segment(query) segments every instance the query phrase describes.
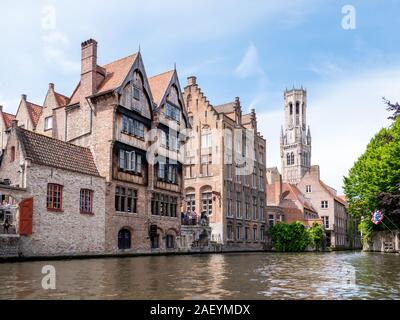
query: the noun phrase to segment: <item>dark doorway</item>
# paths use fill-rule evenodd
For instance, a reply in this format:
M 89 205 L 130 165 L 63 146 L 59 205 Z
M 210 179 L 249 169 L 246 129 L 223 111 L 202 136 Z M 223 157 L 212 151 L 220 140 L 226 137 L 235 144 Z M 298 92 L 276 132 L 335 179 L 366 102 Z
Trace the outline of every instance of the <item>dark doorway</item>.
M 131 247 L 131 232 L 127 229 L 121 229 L 118 234 L 118 249 L 130 249 Z
M 159 235 L 154 235 L 150 237 L 151 243 L 151 248 L 154 249 L 158 249 L 159 247 Z
M 166 247 L 167 249 L 171 249 L 175 247 L 175 245 L 174 236 L 172 235 L 167 235 L 166 238 Z

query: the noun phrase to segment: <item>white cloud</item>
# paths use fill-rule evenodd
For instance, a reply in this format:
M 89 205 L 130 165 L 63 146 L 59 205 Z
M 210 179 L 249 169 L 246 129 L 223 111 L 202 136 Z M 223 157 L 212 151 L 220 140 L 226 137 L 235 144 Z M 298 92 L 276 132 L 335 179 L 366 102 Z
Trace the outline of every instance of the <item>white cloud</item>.
M 77 73 L 80 68 L 80 64 L 72 60 L 67 56 L 66 52 L 70 46 L 70 42 L 67 34 L 57 31 L 57 12 L 55 7 L 51 5 L 47 5 L 42 8 L 42 21 L 41 25 L 43 33 L 42 40 L 44 45 L 43 48 L 43 52 L 46 59 L 49 63 L 53 63 L 59 66 L 63 73 Z
M 389 124 L 388 115 L 382 102 L 382 97 L 384 96 L 394 101 L 400 100 L 399 90 L 400 86 L 400 67 L 388 69 L 369 70 L 339 78 L 331 78 L 326 81 L 309 86 L 308 91 L 308 98 L 307 123 L 311 126 L 312 142 L 312 164 L 320 165 L 322 179 L 327 183 L 342 193 L 342 179 L 357 159 L 364 151 L 366 146 L 375 133 L 381 128 Z M 283 100 L 279 111 L 269 112 L 259 114 L 259 129 L 267 139 L 267 166 L 280 166 L 280 149 L 279 145 L 280 127 L 283 122 Z
M 250 44 L 245 53 L 241 61 L 235 70 L 236 75 L 237 75 L 242 78 L 246 78 L 250 76 L 255 76 L 264 74 L 262 67 L 260 66 L 257 49 L 254 43 L 250 43 Z

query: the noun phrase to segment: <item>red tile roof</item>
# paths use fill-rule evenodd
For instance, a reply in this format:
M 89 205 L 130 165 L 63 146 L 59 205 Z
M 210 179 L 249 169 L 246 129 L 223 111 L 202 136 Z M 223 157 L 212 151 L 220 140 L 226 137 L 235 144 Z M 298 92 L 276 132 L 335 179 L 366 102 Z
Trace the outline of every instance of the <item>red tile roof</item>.
M 298 199 L 297 200 L 303 205 L 303 207 L 312 212 L 317 213 L 317 211 L 313 208 L 312 204 L 308 201 L 307 200 L 301 191 L 294 185 L 288 183 L 284 183 L 282 187 L 282 190 L 287 192 L 286 197 L 292 195 L 296 198 L 292 200 Z
M 15 115 L 10 114 L 5 112 L 2 112 L 3 116 L 3 119 L 5 123 L 7 129 L 11 127 L 12 126 L 12 122 L 15 118 Z
M 170 82 L 175 71 L 171 70 L 154 76 L 148 79 L 150 87 L 154 102 L 159 106 L 164 96 L 168 86 Z
M 31 119 L 34 127 L 36 127 L 37 124 L 39 120 L 40 116 L 42 112 L 42 106 L 26 101 L 26 105 Z
M 333 196 L 335 200 L 345 206 L 347 206 L 347 204 L 346 200 L 341 197 L 337 196 L 331 189 L 330 187 L 320 180 L 320 183 L 323 188 L 332 196 Z
M 236 102 L 229 102 L 224 104 L 218 105 L 214 107 L 217 112 L 220 113 L 233 113 L 235 110 Z
M 242 115 L 242 124 L 247 124 L 251 122 L 252 118 L 252 114 L 250 113 L 251 114 L 246 114 Z
M 59 106 L 61 107 L 67 105 L 69 101 L 69 98 L 63 95 L 56 92 L 53 93 L 55 93 L 55 97 Z
M 90 149 L 71 144 L 60 140 L 49 137 L 27 130 L 17 127 L 17 135 L 22 145 L 23 151 L 26 157 L 30 159 L 34 163 L 41 165 L 53 167 L 95 176 L 100 176 L 96 166 Z
M 106 75 L 99 85 L 97 89 L 97 93 L 103 93 L 108 91 L 113 90 L 121 86 L 123 82 L 126 78 L 130 70 L 138 55 L 137 53 L 134 54 L 105 65 L 101 68 L 104 68 L 106 72 Z M 80 97 L 80 82 L 74 91 L 72 95 L 69 103 L 70 105 L 74 104 L 79 103 Z

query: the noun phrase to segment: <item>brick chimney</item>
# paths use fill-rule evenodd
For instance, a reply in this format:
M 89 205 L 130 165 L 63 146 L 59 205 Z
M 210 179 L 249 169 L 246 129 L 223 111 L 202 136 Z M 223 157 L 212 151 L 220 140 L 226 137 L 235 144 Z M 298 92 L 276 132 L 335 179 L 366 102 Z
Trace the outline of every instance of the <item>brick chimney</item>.
M 187 78 L 188 82 L 188 86 L 194 85 L 198 84 L 196 82 L 197 80 L 195 76 L 190 76 Z
M 81 98 L 83 99 L 96 93 L 97 91 L 97 43 L 94 39 L 85 40 L 81 45 L 82 58 L 81 59 L 81 82 L 80 86 L 81 94 Z
M 310 174 L 316 178 L 314 179 L 320 180 L 320 169 L 319 165 L 314 165 L 312 166 L 311 166 L 310 170 Z

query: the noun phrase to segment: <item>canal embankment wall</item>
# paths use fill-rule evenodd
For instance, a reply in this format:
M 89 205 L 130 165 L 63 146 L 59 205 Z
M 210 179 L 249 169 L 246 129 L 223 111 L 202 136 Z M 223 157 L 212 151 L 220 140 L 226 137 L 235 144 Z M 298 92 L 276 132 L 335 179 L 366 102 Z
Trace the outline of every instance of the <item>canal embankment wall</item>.
M 369 240 L 364 242 L 363 249 L 364 251 L 375 252 L 383 252 L 396 253 L 400 253 L 400 231 L 379 231 L 377 232 L 373 232 Z

